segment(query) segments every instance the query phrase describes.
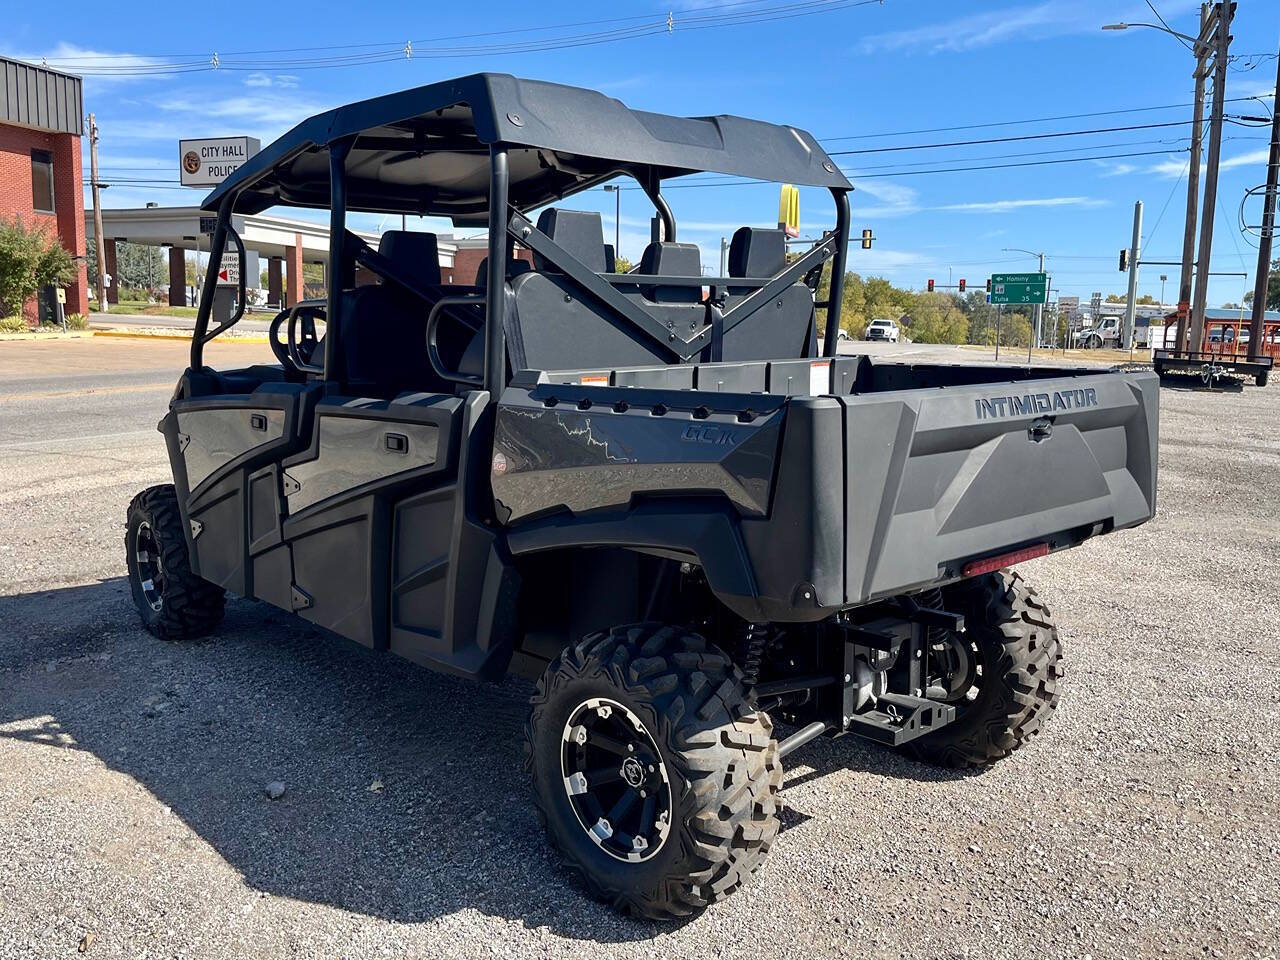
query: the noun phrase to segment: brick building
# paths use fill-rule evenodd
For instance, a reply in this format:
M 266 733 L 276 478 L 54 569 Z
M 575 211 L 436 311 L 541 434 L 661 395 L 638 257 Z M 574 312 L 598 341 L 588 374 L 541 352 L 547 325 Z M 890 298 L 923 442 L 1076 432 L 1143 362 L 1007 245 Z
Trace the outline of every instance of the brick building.
M 76 76 L 0 57 L 0 217 L 10 219 L 16 216 L 26 225 L 40 227 L 56 237 L 77 260 L 77 278 L 67 289 L 65 311 L 88 314 L 88 289 L 85 258 L 86 248 L 81 159 L 81 138 L 84 125 L 81 80 Z M 49 287 L 23 308 L 31 323 L 46 312 L 56 313 L 56 293 Z
M 452 241 L 456 248 L 452 269 L 445 269 L 444 282 L 469 285 L 474 283 L 481 263 L 488 256 L 488 240 L 485 236 L 465 238 L 454 236 Z M 516 247 L 515 258 L 524 260 L 532 266 L 532 252 L 522 247 Z

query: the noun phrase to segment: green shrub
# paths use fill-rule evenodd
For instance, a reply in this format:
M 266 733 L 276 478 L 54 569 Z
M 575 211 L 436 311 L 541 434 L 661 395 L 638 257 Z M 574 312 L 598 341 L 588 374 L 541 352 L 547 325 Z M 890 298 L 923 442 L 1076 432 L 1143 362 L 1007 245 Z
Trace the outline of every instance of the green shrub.
M 25 317 L 19 314 L 10 316 L 0 316 L 0 333 L 24 333 L 29 331 L 29 326 Z
M 66 314 L 66 325 L 68 330 L 82 331 L 89 329 L 89 323 L 88 319 L 84 314 L 78 313 Z
M 20 314 L 25 303 L 33 297 L 40 288 L 48 285 L 65 286 L 75 278 L 74 262 L 71 256 L 60 244 L 56 236 L 39 227 L 28 228 L 17 216 L 8 219 L 0 219 L 0 313 L 9 312 Z

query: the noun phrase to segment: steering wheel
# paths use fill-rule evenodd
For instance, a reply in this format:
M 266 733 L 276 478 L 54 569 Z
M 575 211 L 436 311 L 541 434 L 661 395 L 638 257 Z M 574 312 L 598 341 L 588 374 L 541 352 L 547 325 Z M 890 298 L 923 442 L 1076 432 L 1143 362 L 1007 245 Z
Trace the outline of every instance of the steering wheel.
M 271 350 L 282 366 L 300 373 L 317 372 L 320 368 L 312 361 L 320 341 L 316 329 L 317 319 L 323 322 L 325 317 L 326 300 L 305 300 L 279 312 L 269 325 L 268 338 Z M 281 329 L 287 322 L 286 339 L 282 341 L 279 334 Z

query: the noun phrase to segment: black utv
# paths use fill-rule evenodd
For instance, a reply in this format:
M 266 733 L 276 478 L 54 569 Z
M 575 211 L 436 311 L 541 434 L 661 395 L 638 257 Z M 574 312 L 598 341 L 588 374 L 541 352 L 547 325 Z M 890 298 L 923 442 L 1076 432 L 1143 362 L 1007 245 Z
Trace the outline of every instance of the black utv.
M 134 597 L 147 627 L 166 641 L 199 637 L 218 625 L 226 591 L 267 602 L 351 639 L 437 669 L 492 681 L 514 671 L 537 680 L 527 730 L 528 770 L 549 837 L 592 893 L 640 916 L 686 915 L 735 891 L 756 870 L 777 834 L 783 757 L 819 735 L 858 734 L 936 764 L 978 767 L 1005 756 L 1039 732 L 1059 701 L 1063 649 L 1049 611 L 1009 566 L 1151 518 L 1155 507 L 1158 381 L 1154 374 L 908 363 L 837 353 L 852 186 L 806 131 L 729 116 L 683 118 L 638 111 L 591 91 L 485 73 L 356 103 L 308 119 L 236 170 L 204 203 L 216 217 L 210 263 L 244 256 L 234 217 L 280 205 L 328 209 L 331 223 L 327 298 L 290 305 L 271 324 L 277 364 L 219 371 L 204 365 L 203 346 L 238 321 L 245 293 L 205 284 L 190 359 L 162 423 L 175 482 L 140 493 L 128 510 L 127 559 Z M 787 250 L 785 231 L 744 226 L 734 234 L 725 276 L 704 275 L 698 247 L 680 240 L 663 184 L 700 172 L 828 190 L 834 211 L 830 229 L 805 249 Z M 347 228 L 355 212 L 443 216 L 462 228 L 488 227 L 488 253 L 473 284 L 442 283 L 441 251 L 432 233 L 385 231 L 376 249 Z M 562 206 L 566 199 L 625 177 L 652 203 L 660 228 L 634 271 L 618 272 L 598 214 Z M 823 269 L 830 270 L 830 295 L 815 302 Z

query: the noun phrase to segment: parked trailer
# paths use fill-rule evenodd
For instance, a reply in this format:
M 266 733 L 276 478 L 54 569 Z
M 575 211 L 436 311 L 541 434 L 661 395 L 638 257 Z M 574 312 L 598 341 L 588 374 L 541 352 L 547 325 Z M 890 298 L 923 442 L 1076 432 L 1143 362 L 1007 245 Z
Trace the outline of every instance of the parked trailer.
M 1262 340 L 1257 356 L 1249 356 L 1250 326 L 1245 320 L 1211 322 L 1207 324 L 1199 351 L 1186 351 L 1170 348 L 1170 339 L 1176 339 L 1176 324 L 1166 326 L 1163 340 L 1164 348 L 1153 351 L 1153 367 L 1163 380 L 1170 374 L 1197 375 L 1207 387 L 1223 376 L 1252 377 L 1258 386 L 1265 386 L 1276 358 L 1280 353 L 1280 322 L 1268 322 L 1263 325 Z

